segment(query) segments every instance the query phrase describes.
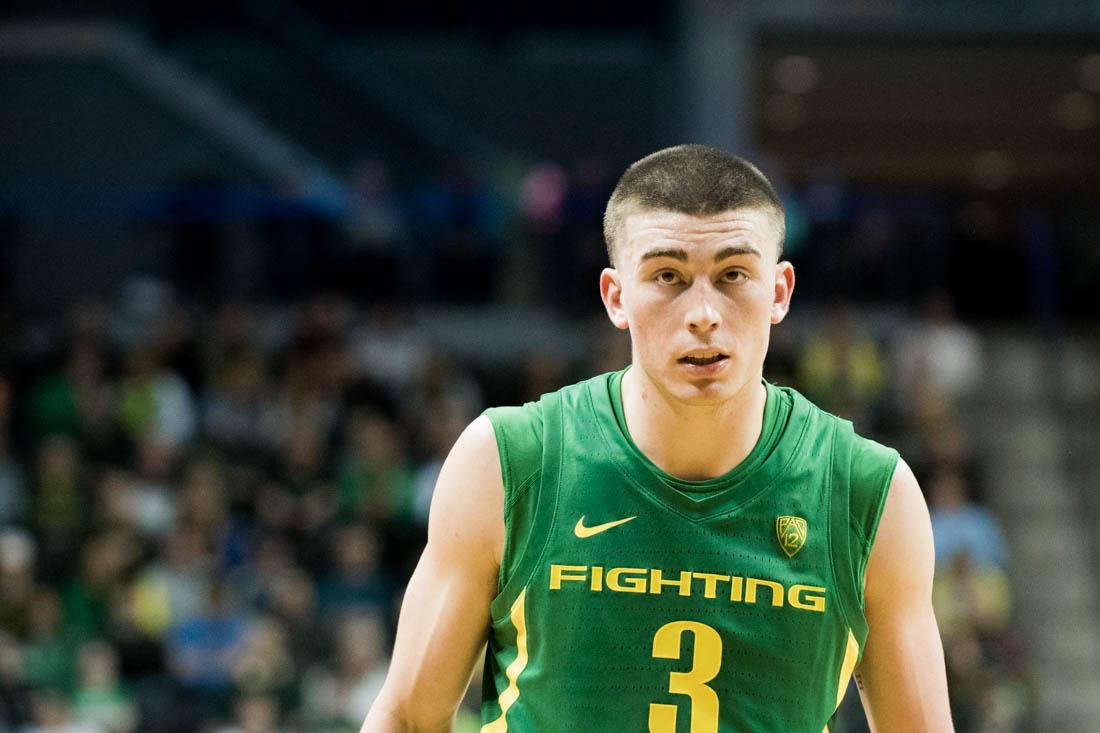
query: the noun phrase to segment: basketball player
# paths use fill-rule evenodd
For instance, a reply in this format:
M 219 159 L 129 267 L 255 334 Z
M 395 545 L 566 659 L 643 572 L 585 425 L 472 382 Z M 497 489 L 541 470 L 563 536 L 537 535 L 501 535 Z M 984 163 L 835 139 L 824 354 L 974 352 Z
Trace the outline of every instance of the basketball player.
M 794 268 L 779 258 L 784 229 L 782 207 L 771 185 L 752 164 L 711 148 L 692 145 L 664 149 L 637 162 L 624 173 L 607 206 L 604 228 L 611 264 L 600 276 L 600 294 L 611 322 L 632 335 L 632 366 L 561 389 L 523 407 L 489 409 L 461 434 L 442 470 L 432 504 L 427 546 L 405 594 L 389 676 L 363 727 L 364 733 L 447 731 L 486 641 L 482 733 L 727 732 L 824 733 L 854 671 L 872 730 L 893 733 L 951 731 L 942 647 L 930 601 L 934 554 L 928 513 L 914 476 L 895 451 L 855 435 L 850 423 L 823 412 L 797 393 L 761 379 L 771 326 L 784 320 L 795 285 Z

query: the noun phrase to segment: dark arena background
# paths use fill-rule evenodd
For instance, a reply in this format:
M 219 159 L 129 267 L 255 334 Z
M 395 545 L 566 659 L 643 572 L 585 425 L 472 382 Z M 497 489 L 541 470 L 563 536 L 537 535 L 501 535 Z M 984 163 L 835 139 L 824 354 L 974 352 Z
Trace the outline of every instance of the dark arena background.
M 959 732 L 1100 731 L 1100 5 L 1058 0 L 860 0 L 385 4 L 278 0 L 170 2 L 16 0 L 0 9 L 0 731 L 41 733 L 356 732 L 384 678 L 402 591 L 424 543 L 427 508 L 441 461 L 461 429 L 487 405 L 516 404 L 629 361 L 629 342 L 607 322 L 596 287 L 605 256 L 600 217 L 616 178 L 631 161 L 669 144 L 703 141 L 758 161 L 779 188 L 788 212 L 786 252 L 799 273 L 791 316 L 775 330 L 765 373 L 900 450 L 917 472 L 932 512 L 938 557 L 934 602 L 943 637 L 954 716 Z M 837 731 L 866 731 L 857 693 L 850 689 Z M 477 678 L 456 723 L 459 733 L 479 731 Z

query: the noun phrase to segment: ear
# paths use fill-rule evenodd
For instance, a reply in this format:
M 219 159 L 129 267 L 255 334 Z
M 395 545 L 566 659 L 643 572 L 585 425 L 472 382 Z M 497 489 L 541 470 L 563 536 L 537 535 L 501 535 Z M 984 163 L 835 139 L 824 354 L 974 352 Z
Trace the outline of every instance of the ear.
M 784 319 L 788 311 L 795 284 L 795 275 L 793 265 L 787 261 L 782 261 L 777 264 L 776 270 L 774 296 L 771 311 L 770 321 L 773 325 L 778 324 Z
M 622 284 L 617 270 L 613 268 L 606 268 L 601 272 L 600 281 L 600 294 L 609 318 L 615 327 L 619 329 L 628 329 L 629 323 L 622 302 Z

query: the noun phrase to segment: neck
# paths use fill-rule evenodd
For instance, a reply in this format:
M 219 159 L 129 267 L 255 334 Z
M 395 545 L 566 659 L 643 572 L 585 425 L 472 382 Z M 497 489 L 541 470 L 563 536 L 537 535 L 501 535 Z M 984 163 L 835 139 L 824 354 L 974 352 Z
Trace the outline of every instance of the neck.
M 741 463 L 754 448 L 761 434 L 766 397 L 766 390 L 759 376 L 749 382 L 728 400 L 716 405 L 696 406 L 674 401 L 651 381 L 639 367 L 626 371 L 621 386 L 624 415 L 631 438 L 644 455 L 660 468 L 671 475 L 686 480 L 703 480 L 723 475 Z

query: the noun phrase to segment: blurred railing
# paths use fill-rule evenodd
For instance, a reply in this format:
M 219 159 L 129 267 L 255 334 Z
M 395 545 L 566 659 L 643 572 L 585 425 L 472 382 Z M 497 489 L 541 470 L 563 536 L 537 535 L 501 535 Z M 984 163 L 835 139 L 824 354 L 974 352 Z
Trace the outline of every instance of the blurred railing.
M 72 167 L 104 147 L 119 154 L 105 160 L 110 167 L 104 170 L 89 162 L 89 175 L 99 182 L 138 181 L 145 183 L 178 179 L 185 175 L 217 175 L 219 170 L 239 180 L 242 174 L 233 166 L 243 167 L 271 182 L 290 183 L 302 190 L 341 192 L 344 184 L 308 153 L 279 135 L 215 88 L 201 80 L 123 27 L 105 23 L 17 22 L 0 26 L 0 69 L 6 99 L 33 103 L 33 107 L 13 108 L 4 117 L 5 139 L 17 141 L 31 170 L 23 171 L 9 161 L 3 173 L 15 179 L 34 180 L 47 161 L 57 161 L 57 171 L 71 181 L 80 179 Z M 71 74 L 31 75 L 36 68 L 55 69 L 58 64 L 94 65 L 102 89 L 110 93 L 111 104 L 104 104 L 102 95 L 71 84 Z M 139 145 L 155 135 L 158 122 L 163 137 L 148 150 Z M 212 142 L 231 157 L 218 168 L 218 153 L 209 149 Z M 62 118 L 85 136 L 62 134 Z M 34 110 L 49 110 L 51 116 L 40 119 L 32 114 Z M 123 169 L 127 154 L 134 171 Z M 44 180 L 46 189 L 57 182 Z M 203 147 L 206 157 L 195 154 Z

